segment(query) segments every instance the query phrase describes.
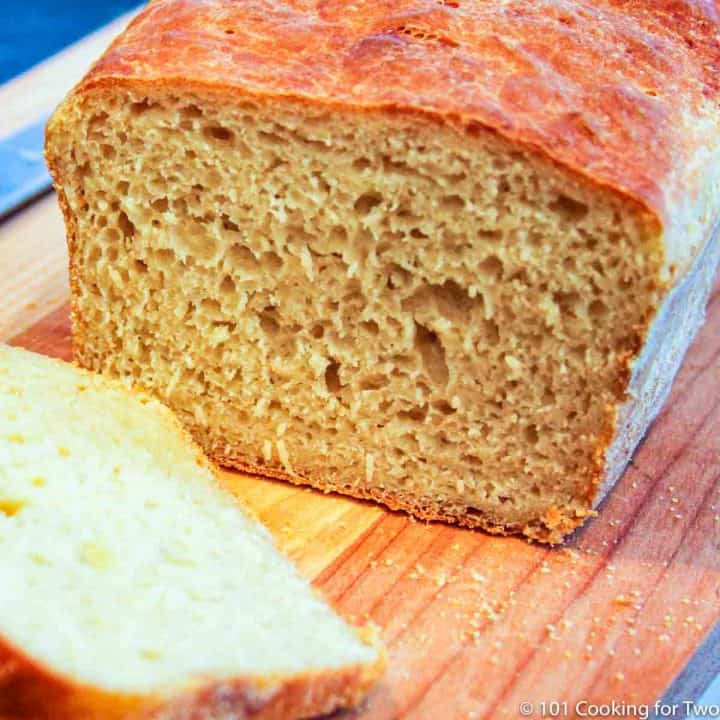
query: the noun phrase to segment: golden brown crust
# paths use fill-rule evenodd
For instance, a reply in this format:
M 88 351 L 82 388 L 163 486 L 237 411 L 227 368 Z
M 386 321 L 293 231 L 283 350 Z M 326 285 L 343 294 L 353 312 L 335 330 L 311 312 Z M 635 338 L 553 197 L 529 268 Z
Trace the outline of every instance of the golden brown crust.
M 156 0 L 137 18 L 94 67 L 76 91 L 84 95 L 103 82 L 189 84 L 264 97 L 289 96 L 321 104 L 336 104 L 354 108 L 398 108 L 432 114 L 472 129 L 473 122 L 494 130 L 515 142 L 538 149 L 562 165 L 634 198 L 667 222 L 680 196 L 702 192 L 690 161 L 705 139 L 695 132 L 693 121 L 706 116 L 709 103 L 720 92 L 720 53 L 718 12 L 712 0 L 574 0 L 570 2 L 518 0 L 512 3 L 433 0 L 405 0 L 393 3 L 365 0 L 348 5 L 338 0 Z
M 55 674 L 27 656 L 0 637 L 0 718 L 20 720 L 222 720 L 229 717 L 238 720 L 287 720 L 330 713 L 336 709 L 354 706 L 361 702 L 384 669 L 386 661 L 376 633 L 369 626 L 357 631 L 363 641 L 378 648 L 378 660 L 373 666 L 355 665 L 337 669 L 303 673 L 291 676 L 261 678 L 237 677 L 210 681 L 165 697 L 158 695 L 134 695 L 107 691 L 84 685 Z

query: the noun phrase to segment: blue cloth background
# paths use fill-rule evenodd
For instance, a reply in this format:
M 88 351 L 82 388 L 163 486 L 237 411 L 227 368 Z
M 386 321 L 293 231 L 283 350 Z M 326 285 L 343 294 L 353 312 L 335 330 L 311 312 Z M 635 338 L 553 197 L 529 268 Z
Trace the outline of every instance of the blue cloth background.
M 140 0 L 1 0 L 0 5 L 3 12 L 3 21 L 0 25 L 0 84 L 5 82 L 108 22 L 139 4 Z

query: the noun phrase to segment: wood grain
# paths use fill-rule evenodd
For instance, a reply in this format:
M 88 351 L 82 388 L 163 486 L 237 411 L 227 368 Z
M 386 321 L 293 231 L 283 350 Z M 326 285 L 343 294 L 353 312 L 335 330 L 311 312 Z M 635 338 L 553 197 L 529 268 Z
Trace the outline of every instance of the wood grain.
M 0 336 L 6 338 L 18 333 L 67 301 L 69 290 L 67 271 L 68 260 L 66 245 L 61 240 L 64 236 L 64 229 L 55 197 L 51 194 L 43 197 L 26 210 L 15 214 L 0 224 L 0 296 L 4 300 L 0 312 Z
M 617 488 L 607 499 L 599 517 L 575 534 L 564 549 L 549 549 L 512 538 L 499 538 L 438 524 L 423 524 L 372 505 L 236 473 L 223 474 L 228 486 L 260 516 L 317 587 L 347 615 L 375 620 L 389 648 L 389 672 L 358 716 L 362 720 L 518 717 L 521 701 L 562 700 L 572 708 L 578 700 L 652 703 L 661 696 L 702 643 L 720 615 L 720 284 L 710 300 L 707 322 L 690 351 L 670 399 Z M 5 306 L 0 311 L 0 333 L 19 345 L 68 359 L 71 351 L 65 284 L 63 238 L 53 211 L 41 203 L 22 213 L 22 233 L 7 233 L 1 226 L 0 254 L 10 271 L 0 284 Z M 720 657 L 720 648 L 705 649 L 712 662 Z

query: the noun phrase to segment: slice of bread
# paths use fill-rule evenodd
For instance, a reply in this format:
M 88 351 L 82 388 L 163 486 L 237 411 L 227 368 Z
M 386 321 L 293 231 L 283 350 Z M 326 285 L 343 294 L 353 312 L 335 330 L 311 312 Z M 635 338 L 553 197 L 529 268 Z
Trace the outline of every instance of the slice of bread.
M 274 546 L 268 532 L 219 487 L 216 473 L 167 408 L 152 397 L 66 364 L 18 349 L 0 345 L 0 717 L 40 720 L 179 719 L 302 718 L 359 702 L 382 668 L 382 653 L 366 631 L 349 627 L 322 601 Z
M 720 248 L 720 142 L 718 20 L 697 3 L 461 0 L 329 2 L 230 0 L 156 0 L 129 27 L 61 106 L 48 127 L 47 152 L 66 221 L 70 251 L 75 357 L 85 367 L 134 378 L 167 401 L 212 457 L 227 464 L 384 502 L 418 515 L 556 542 L 587 518 L 621 471 L 667 395 L 675 373 L 702 318 Z

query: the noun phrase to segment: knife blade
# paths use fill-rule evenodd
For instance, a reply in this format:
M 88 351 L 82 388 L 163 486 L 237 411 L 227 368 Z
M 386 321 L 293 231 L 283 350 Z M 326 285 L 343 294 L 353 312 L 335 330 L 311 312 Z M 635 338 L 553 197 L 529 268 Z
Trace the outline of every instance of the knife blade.
M 43 153 L 44 139 L 44 130 L 46 119 L 42 119 L 0 140 L 0 220 L 22 205 L 51 188 L 52 181 L 45 164 Z

